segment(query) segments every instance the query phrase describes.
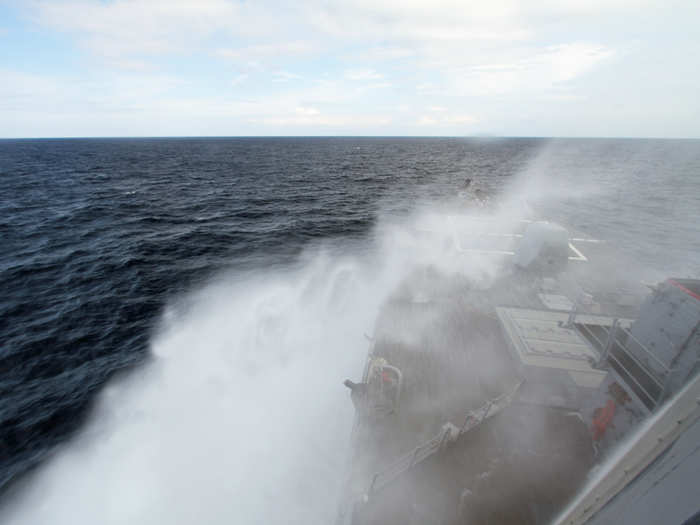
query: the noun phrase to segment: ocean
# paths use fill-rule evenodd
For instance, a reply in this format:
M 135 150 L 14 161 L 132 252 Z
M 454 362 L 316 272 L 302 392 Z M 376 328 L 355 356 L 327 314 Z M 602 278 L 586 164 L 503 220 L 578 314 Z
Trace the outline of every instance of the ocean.
M 458 197 L 467 178 L 484 191 L 495 209 L 501 202 L 518 203 L 511 215 L 541 216 L 613 245 L 630 272 L 651 283 L 669 276 L 700 278 L 700 140 L 383 138 L 166 138 L 132 139 L 0 140 L 0 522 L 16 523 L 329 523 L 334 515 L 353 413 L 341 380 L 359 375 L 377 312 L 398 281 L 430 254 L 397 248 L 413 241 L 411 225 L 434 211 L 474 213 Z

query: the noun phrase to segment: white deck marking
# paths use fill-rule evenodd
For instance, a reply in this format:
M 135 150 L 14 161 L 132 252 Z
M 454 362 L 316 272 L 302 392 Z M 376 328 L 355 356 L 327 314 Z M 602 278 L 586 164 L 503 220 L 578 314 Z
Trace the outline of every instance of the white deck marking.
M 571 242 L 569 242 L 569 246 L 574 252 L 577 256 L 578 257 L 569 257 L 569 260 L 585 261 L 589 261 L 588 260 Z

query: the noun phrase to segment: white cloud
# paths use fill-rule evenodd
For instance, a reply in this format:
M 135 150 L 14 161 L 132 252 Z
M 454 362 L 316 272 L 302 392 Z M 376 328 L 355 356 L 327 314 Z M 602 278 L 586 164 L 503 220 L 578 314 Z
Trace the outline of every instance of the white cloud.
M 268 59 L 272 59 L 287 58 L 312 53 L 315 47 L 310 43 L 303 41 L 290 41 L 288 42 L 283 42 L 253 45 L 236 48 L 220 48 L 215 51 L 215 56 L 237 63 L 243 63 Z
M 271 127 L 312 127 L 331 128 L 362 129 L 369 126 L 374 127 L 382 127 L 391 124 L 391 118 L 384 116 L 371 114 L 367 115 L 351 113 L 344 114 L 326 115 L 295 115 L 255 118 L 249 119 L 249 123 L 260 124 Z
M 408 47 L 394 46 L 381 46 L 364 50 L 360 53 L 356 53 L 354 58 L 367 61 L 394 61 L 407 59 L 416 57 L 416 50 Z
M 295 80 L 303 78 L 299 75 L 286 71 L 277 71 L 273 73 L 273 77 L 272 82 L 288 82 L 291 80 Z
M 375 83 L 373 83 L 366 85 L 366 90 L 387 89 L 393 87 L 393 84 L 389 82 L 379 82 Z
M 601 63 L 614 55 L 614 51 L 601 45 L 584 43 L 572 43 L 547 47 L 545 52 L 523 61 L 523 65 L 534 73 L 544 72 L 553 84 L 572 80 L 588 72 Z
M 66 31 L 75 33 L 97 53 L 109 56 L 137 53 L 160 54 L 175 50 L 185 50 L 193 41 L 221 28 L 226 18 L 237 15 L 235 6 L 224 0 L 203 0 L 197 3 L 180 1 L 166 2 L 159 0 L 148 2 L 133 0 L 118 0 L 107 3 L 97 3 L 86 0 L 40 1 L 36 4 L 40 20 L 47 25 Z
M 423 82 L 415 86 L 416 91 L 425 93 L 426 92 L 433 91 L 437 89 L 437 84 L 433 82 Z
M 136 73 L 125 75 L 109 75 L 103 78 L 61 77 L 31 74 L 10 70 L 0 70 L 0 100 L 8 102 L 9 109 L 16 112 L 27 111 L 43 111 L 47 114 L 76 111 L 83 112 L 93 110 L 106 112 L 131 110 L 149 105 L 152 100 L 164 97 L 183 84 L 182 80 L 173 76 Z
M 362 39 L 370 35 L 374 42 L 379 34 L 385 43 L 366 50 L 369 59 L 390 60 L 414 56 L 423 48 L 445 41 L 469 41 L 516 42 L 538 36 L 535 26 L 542 18 L 590 13 L 599 14 L 614 10 L 631 12 L 648 2 L 637 0 L 577 0 L 558 2 L 552 0 L 524 3 L 518 0 L 468 0 L 400 1 L 350 0 L 340 3 L 328 3 L 321 0 L 307 0 L 287 5 L 270 0 L 243 2 L 232 0 L 114 0 L 107 2 L 88 0 L 35 0 L 32 4 L 38 19 L 48 26 L 73 33 L 97 53 L 112 56 L 135 53 L 158 54 L 170 52 L 186 52 L 216 35 L 225 35 L 247 39 L 254 43 L 225 49 L 233 56 L 252 57 L 299 54 L 318 50 L 328 43 L 327 35 Z
M 629 113 L 637 111 L 639 119 L 669 111 L 686 127 L 699 110 L 700 75 L 691 67 L 700 47 L 694 28 L 700 5 L 689 0 L 676 0 L 669 6 L 643 0 L 573 0 L 569 1 L 469 0 L 348 0 L 340 3 L 312 0 L 283 4 L 273 0 L 246 2 L 233 0 L 34 0 L 25 5 L 44 31 L 58 30 L 92 54 L 70 56 L 70 70 L 58 75 L 29 75 L 20 71 L 0 73 L 1 123 L 9 112 L 41 127 L 41 110 L 55 120 L 120 122 L 133 118 L 135 132 L 155 122 L 174 122 L 186 127 L 209 119 L 219 125 L 218 134 L 245 133 L 253 122 L 271 130 L 274 122 L 286 126 L 377 126 L 394 125 L 393 133 L 416 133 L 431 125 L 443 130 L 469 126 L 478 132 L 481 126 L 508 131 L 510 125 L 553 121 L 551 105 L 556 105 L 559 130 L 568 117 L 576 131 L 597 107 L 597 127 L 601 117 L 613 119 L 614 108 L 625 106 L 625 122 L 633 121 Z M 17 121 L 0 129 L 6 135 L 20 129 Z M 35 64 L 27 63 L 27 71 L 42 71 L 39 58 Z M 364 116 L 351 125 L 349 116 L 360 110 Z M 583 99 L 590 108 L 582 117 L 578 107 Z M 628 108 L 629 93 L 635 93 L 635 107 Z M 300 113 L 293 108 L 311 108 L 319 113 Z M 471 114 L 478 107 L 478 120 Z
M 231 80 L 231 85 L 233 86 L 237 86 L 245 82 L 249 77 L 250 76 L 246 73 L 242 73 L 237 75 Z
M 74 34 L 85 45 L 96 54 L 108 58 L 123 57 L 127 55 L 144 55 L 155 56 L 171 53 L 189 53 L 200 47 L 209 47 L 209 40 L 221 35 L 251 39 L 264 39 L 274 35 L 275 42 L 251 46 L 238 51 L 254 57 L 267 56 L 281 53 L 302 52 L 306 45 L 302 42 L 285 40 L 287 18 L 282 8 L 273 9 L 271 5 L 263 3 L 244 3 L 228 0 L 115 0 L 108 2 L 97 2 L 90 0 L 38 0 L 33 4 L 37 19 L 44 25 Z
M 315 116 L 320 115 L 320 111 L 318 109 L 311 107 L 306 107 L 300 106 L 295 109 L 295 111 L 298 115 L 307 116 Z
M 474 124 L 478 122 L 477 118 L 471 115 L 451 115 L 443 118 L 442 122 L 449 124 Z
M 379 73 L 373 69 L 351 69 L 345 71 L 344 76 L 345 78 L 350 80 L 357 81 L 378 80 L 383 78 L 383 75 Z
M 544 92 L 561 87 L 589 72 L 615 55 L 613 50 L 597 44 L 579 43 L 573 43 L 546 47 L 544 50 L 535 50 L 533 54 L 525 55 L 510 63 L 487 63 L 465 68 L 456 68 L 446 71 L 450 81 L 450 89 L 463 95 L 471 95 L 516 94 L 520 96 L 527 92 Z
M 448 126 L 461 125 L 473 125 L 480 121 L 473 115 L 460 114 L 456 115 L 448 114 L 440 115 L 424 115 L 418 119 L 417 124 L 424 127 Z

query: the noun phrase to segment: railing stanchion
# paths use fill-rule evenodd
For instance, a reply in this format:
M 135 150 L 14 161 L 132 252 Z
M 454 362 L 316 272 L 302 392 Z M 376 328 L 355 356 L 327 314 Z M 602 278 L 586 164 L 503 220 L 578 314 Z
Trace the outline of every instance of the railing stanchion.
M 577 311 L 578 304 L 578 300 L 572 305 L 566 324 L 566 328 L 569 328 L 573 327 Z
M 372 479 L 371 485 L 370 485 L 369 489 L 368 494 L 370 494 L 373 492 L 376 481 L 379 475 L 379 473 L 375 473 Z
M 605 347 L 598 361 L 597 366 L 600 367 L 607 360 L 613 345 L 616 341 L 616 335 L 619 322 L 619 318 L 615 318 L 609 330 L 608 335 Z

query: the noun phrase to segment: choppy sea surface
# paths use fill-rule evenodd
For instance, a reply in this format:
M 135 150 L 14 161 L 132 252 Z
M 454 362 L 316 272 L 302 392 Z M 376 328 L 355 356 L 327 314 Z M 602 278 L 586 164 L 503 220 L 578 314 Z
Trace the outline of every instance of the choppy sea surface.
M 405 265 L 391 266 L 392 252 L 383 246 L 379 225 L 405 223 L 420 210 L 452 206 L 468 177 L 496 203 L 504 195 L 522 193 L 537 213 L 617 246 L 649 281 L 671 276 L 700 278 L 700 141 L 635 140 L 348 138 L 165 139 L 1 140 L 0 145 L 0 488 L 0 508 L 12 504 L 11 522 L 30 523 L 50 515 L 53 523 L 174 523 L 178 522 L 323 523 L 332 515 L 334 482 L 344 458 L 333 444 L 346 438 L 352 413 L 339 383 L 353 373 L 367 350 L 363 340 L 379 305 Z M 280 514 L 272 509 L 286 496 L 303 503 Z M 68 508 L 89 498 L 79 520 Z M 44 510 L 31 506 L 38 497 Z

